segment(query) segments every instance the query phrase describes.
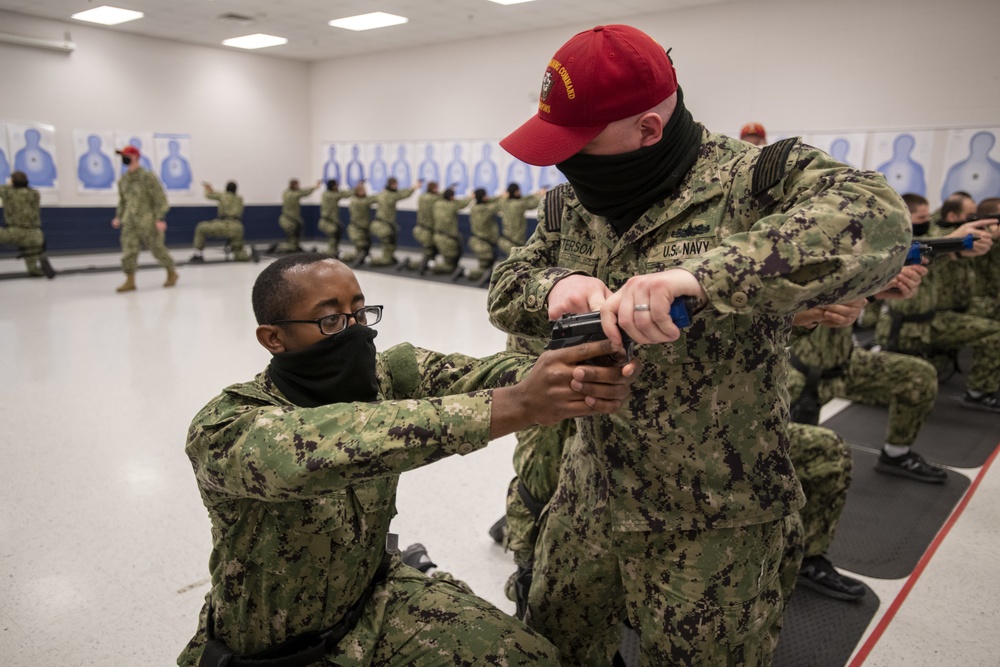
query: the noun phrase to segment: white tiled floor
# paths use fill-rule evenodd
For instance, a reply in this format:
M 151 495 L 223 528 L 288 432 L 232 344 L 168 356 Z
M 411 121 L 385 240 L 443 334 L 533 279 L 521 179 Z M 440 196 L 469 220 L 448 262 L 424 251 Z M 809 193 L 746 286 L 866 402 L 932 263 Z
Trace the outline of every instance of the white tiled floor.
M 249 290 L 262 265 L 228 264 L 181 268 L 178 287 L 163 290 L 161 269 L 138 272 L 139 292 L 121 295 L 113 291 L 122 278 L 118 272 L 0 281 L 0 620 L 0 666 L 170 665 L 192 632 L 206 587 L 210 527 L 183 449 L 186 427 L 197 410 L 226 384 L 246 380 L 267 365 L 268 355 L 255 341 Z M 991 471 L 865 664 L 872 665 L 1000 665 L 1000 536 L 1000 472 Z M 452 459 L 402 476 L 393 528 L 404 544 L 421 540 L 437 563 L 469 583 L 480 595 L 511 612 L 501 589 L 513 565 L 485 532 L 502 513 L 505 488 L 511 476 L 512 437 L 471 456 Z M 484 355 L 503 348 L 505 337 L 489 325 L 485 313 L 486 290 L 361 272 L 360 280 L 369 302 L 387 306 L 377 342 L 381 349 L 405 340 L 434 349 Z M 116 255 L 52 258 L 57 267 L 117 264 Z M 904 582 L 865 579 L 888 607 Z M 14 260 L 0 260 L 0 274 L 21 270 Z M 174 251 L 175 258 L 187 258 L 189 251 Z

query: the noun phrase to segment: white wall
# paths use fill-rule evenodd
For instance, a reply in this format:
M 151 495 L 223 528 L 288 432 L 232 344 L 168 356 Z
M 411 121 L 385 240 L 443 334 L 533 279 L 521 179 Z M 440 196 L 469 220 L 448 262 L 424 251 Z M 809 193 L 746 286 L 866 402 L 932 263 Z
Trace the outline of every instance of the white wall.
M 992 0 L 868 0 L 759 0 L 722 3 L 643 16 L 622 16 L 620 22 L 636 25 L 670 48 L 689 109 L 711 130 L 735 135 L 742 124 L 753 119 L 774 130 L 794 131 L 798 134 L 860 130 L 925 129 L 1000 124 L 1000 2 Z M 320 141 L 502 138 L 530 115 L 548 58 L 575 32 L 593 26 L 568 24 L 557 30 L 526 31 L 516 35 L 314 63 L 311 74 L 313 162 L 321 161 Z M 931 172 L 927 180 L 937 183 L 941 175 Z
M 81 25 L 32 18 L 0 11 L 0 32 L 54 40 L 62 39 L 65 30 L 70 30 L 77 49 L 71 54 L 0 44 L 0 122 L 42 122 L 55 126 L 57 167 L 59 173 L 58 200 L 59 206 L 104 206 L 116 204 L 116 195 L 85 195 L 76 193 L 72 136 L 74 128 L 190 133 L 194 183 L 206 180 L 221 188 L 229 178 L 237 180 L 248 203 L 277 203 L 289 177 L 308 179 L 309 123 L 309 67 L 306 63 L 142 37 Z M 197 187 L 194 196 L 171 195 L 171 205 L 207 204 Z

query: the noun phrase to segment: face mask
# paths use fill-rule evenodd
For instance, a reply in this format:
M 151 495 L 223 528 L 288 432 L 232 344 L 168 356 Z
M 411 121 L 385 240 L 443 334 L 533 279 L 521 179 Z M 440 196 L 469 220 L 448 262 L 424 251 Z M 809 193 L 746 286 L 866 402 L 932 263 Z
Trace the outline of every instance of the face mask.
M 122 156 L 122 160 L 123 164 L 127 166 L 131 164 L 132 162 L 132 158 L 128 156 Z
M 298 351 L 280 353 L 273 356 L 268 371 L 270 377 L 281 391 L 293 404 L 303 407 L 316 407 L 329 404 L 351 402 L 369 402 L 377 400 L 379 389 L 376 374 L 376 351 L 373 341 L 378 333 L 372 328 L 357 324 L 348 327 L 341 333 L 329 336 L 309 347 Z
M 930 226 L 929 221 L 924 223 L 914 223 L 912 226 L 912 233 L 914 237 L 922 236 L 927 234 L 929 230 Z

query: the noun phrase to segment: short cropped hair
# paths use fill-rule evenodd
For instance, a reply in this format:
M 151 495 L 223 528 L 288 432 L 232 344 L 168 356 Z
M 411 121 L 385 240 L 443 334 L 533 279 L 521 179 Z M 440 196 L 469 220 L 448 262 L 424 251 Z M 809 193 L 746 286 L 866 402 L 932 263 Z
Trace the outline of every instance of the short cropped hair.
M 331 179 L 326 182 L 327 189 L 330 191 L 336 191 L 338 188 L 338 183 L 336 179 Z
M 977 217 L 982 218 L 995 217 L 1000 211 L 1000 197 L 993 197 L 982 200 L 977 207 Z
M 24 188 L 28 186 L 29 182 L 27 175 L 22 171 L 15 171 L 10 174 L 12 186 L 16 188 Z
M 516 183 L 511 182 L 508 186 L 507 191 L 509 197 L 515 197 L 520 191 L 520 186 Z
M 485 202 L 487 198 L 487 191 L 483 188 L 479 188 L 474 191 L 476 202 L 481 204 Z
M 928 199 L 918 194 L 912 193 L 902 195 L 903 202 L 907 205 L 908 209 L 911 214 L 920 206 L 929 205 Z
M 226 185 L 226 191 L 230 193 L 236 193 L 238 188 L 236 181 L 229 181 Z
M 959 195 L 952 195 L 943 203 L 940 211 L 942 221 L 950 214 L 961 215 L 964 207 L 964 203 L 966 199 L 972 199 Z
M 257 277 L 252 290 L 252 307 L 258 325 L 268 324 L 287 318 L 287 306 L 299 297 L 298 291 L 285 277 L 288 270 L 295 267 L 309 265 L 331 259 L 329 255 L 318 253 L 297 253 L 280 258 L 267 266 Z

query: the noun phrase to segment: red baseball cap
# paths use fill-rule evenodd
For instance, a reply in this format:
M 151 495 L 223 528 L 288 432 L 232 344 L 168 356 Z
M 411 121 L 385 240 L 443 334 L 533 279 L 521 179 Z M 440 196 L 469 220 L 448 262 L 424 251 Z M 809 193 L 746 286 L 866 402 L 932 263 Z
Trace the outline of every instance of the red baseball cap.
M 747 123 L 740 129 L 740 139 L 742 139 L 749 135 L 754 135 L 758 136 L 762 139 L 766 140 L 766 135 L 765 128 L 760 123 Z
M 663 47 L 640 30 L 627 25 L 606 25 L 578 33 L 559 49 L 550 61 L 543 77 L 538 113 L 499 143 L 505 150 L 525 163 L 541 166 L 552 165 L 563 161 L 575 154 L 596 137 L 611 123 L 649 110 L 676 92 L 678 86 L 673 66 Z
M 128 145 L 122 149 L 116 150 L 116 153 L 125 156 L 129 156 L 135 158 L 140 158 L 140 152 L 134 145 Z

